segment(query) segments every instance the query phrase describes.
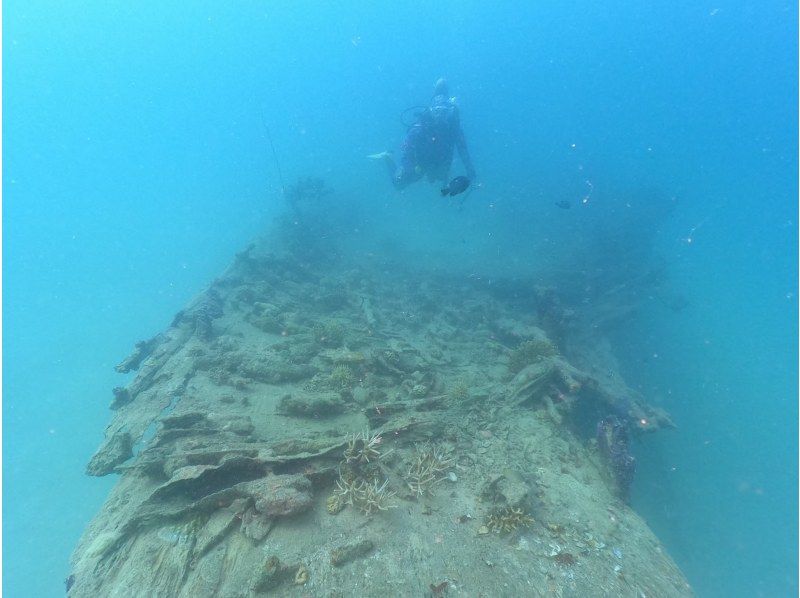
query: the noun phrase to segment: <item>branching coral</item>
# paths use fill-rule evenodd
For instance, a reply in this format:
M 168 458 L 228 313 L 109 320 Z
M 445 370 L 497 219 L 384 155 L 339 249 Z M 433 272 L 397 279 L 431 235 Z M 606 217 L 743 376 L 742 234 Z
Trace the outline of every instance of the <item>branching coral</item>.
M 332 495 L 328 498 L 326 506 L 329 513 L 336 514 L 347 506 L 354 506 L 360 509 L 366 516 L 395 507 L 390 500 L 397 494 L 389 489 L 389 479 L 379 482 L 384 476 L 377 462 L 391 451 L 381 452 L 380 447 L 382 440 L 380 434 L 370 434 L 367 430 L 347 436 L 347 445 L 343 453 L 344 459 L 340 464 L 340 472 Z
M 416 447 L 406 474 L 406 483 L 413 494 L 418 497 L 431 493 L 434 485 L 444 479 L 442 475 L 452 467 L 453 460 L 444 450 L 439 447 L 424 443 Z
M 507 533 L 515 530 L 521 526 L 528 527 L 533 524 L 534 520 L 520 508 L 514 507 L 506 507 L 491 513 L 487 519 L 486 525 L 488 529 L 496 533 Z
M 333 493 L 329 498 L 327 504 L 328 511 L 332 514 L 337 513 L 347 506 L 351 506 L 355 505 L 358 495 L 358 487 L 363 481 L 349 475 L 341 475 L 335 482 L 336 488 Z
M 383 438 L 378 434 L 371 435 L 367 430 L 350 435 L 347 439 L 347 446 L 344 452 L 345 462 L 349 465 L 357 465 L 377 461 L 382 455 L 378 448 L 381 444 Z
M 336 514 L 347 506 L 356 506 L 366 515 L 371 515 L 379 511 L 384 511 L 397 506 L 390 502 L 396 493 L 388 489 L 388 479 L 381 484 L 376 480 L 367 481 L 362 478 L 355 478 L 348 476 L 341 476 L 336 482 L 336 488 L 327 501 L 327 509 L 329 513 Z
M 357 488 L 356 503 L 357 505 L 365 515 L 371 515 L 379 511 L 384 511 L 397 506 L 390 502 L 396 493 L 387 489 L 389 480 L 385 480 L 380 486 L 376 480 L 371 483 L 364 482 Z

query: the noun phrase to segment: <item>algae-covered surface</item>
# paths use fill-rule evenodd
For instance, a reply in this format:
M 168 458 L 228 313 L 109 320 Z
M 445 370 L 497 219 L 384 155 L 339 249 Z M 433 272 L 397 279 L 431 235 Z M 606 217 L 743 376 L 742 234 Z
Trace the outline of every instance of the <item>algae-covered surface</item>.
M 117 369 L 138 372 L 131 384 L 114 390 L 113 418 L 87 470 L 92 475 L 119 474 L 118 483 L 76 547 L 67 587 L 69 596 L 619 596 L 654 597 L 692 595 L 690 587 L 659 541 L 625 501 L 635 461 L 628 451 L 627 436 L 652 434 L 672 425 L 669 417 L 623 383 L 607 339 L 584 328 L 557 299 L 559 290 L 515 281 L 515 290 L 469 278 L 423 272 L 364 253 L 323 260 L 291 237 L 252 244 L 158 336 L 140 343 Z

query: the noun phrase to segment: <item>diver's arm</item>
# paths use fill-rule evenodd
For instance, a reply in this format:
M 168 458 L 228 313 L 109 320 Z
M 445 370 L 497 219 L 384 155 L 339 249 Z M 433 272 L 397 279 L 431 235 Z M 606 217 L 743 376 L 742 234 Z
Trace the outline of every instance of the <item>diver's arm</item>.
M 461 160 L 466 170 L 467 177 L 471 180 L 475 180 L 476 175 L 467 146 L 463 130 L 459 127 L 456 137 L 456 145 Z

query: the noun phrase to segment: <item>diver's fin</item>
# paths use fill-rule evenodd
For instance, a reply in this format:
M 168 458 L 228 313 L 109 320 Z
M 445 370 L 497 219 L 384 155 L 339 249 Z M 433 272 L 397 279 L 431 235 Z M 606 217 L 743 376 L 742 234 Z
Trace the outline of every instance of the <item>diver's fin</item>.
M 384 159 L 391 156 L 391 152 L 387 151 L 377 153 L 368 155 L 366 157 L 370 159 L 376 159 L 374 160 Z

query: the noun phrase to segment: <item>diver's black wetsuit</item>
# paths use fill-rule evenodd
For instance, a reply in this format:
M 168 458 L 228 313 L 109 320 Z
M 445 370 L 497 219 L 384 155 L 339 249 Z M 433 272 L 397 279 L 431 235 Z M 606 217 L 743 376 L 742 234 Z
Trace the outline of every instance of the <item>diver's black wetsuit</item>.
M 454 147 L 458 149 L 459 155 L 466 169 L 468 178 L 475 179 L 475 174 L 461 126 L 458 110 L 454 100 L 442 94 L 433 97 L 430 107 L 421 113 L 416 123 L 409 128 L 401 148 L 401 156 L 399 166 L 390 158 L 386 159 L 395 188 L 401 189 L 425 176 L 431 181 L 447 181 L 454 153 Z

